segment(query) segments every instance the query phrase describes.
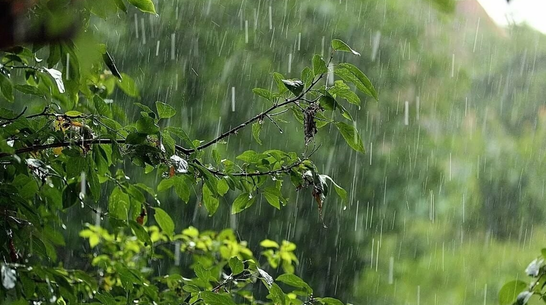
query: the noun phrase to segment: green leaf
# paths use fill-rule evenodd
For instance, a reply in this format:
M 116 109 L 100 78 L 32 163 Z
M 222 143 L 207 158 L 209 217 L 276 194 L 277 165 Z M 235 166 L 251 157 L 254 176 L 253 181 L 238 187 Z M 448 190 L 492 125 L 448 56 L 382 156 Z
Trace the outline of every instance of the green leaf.
M 155 124 L 154 119 L 148 116 L 143 116 L 136 122 L 136 126 L 138 131 L 147 135 L 156 134 L 159 132 L 159 127 Z
M 343 41 L 338 39 L 334 39 L 331 44 L 333 49 L 336 51 L 350 52 L 351 53 L 355 55 L 360 56 L 360 53 L 357 52 L 351 48 L 344 42 Z
M 365 150 L 360 136 L 355 128 L 351 125 L 347 124 L 343 122 L 336 122 L 335 125 L 349 146 L 356 151 L 363 153 L 365 152 Z
M 279 94 L 281 94 L 287 91 L 288 90 L 286 86 L 285 86 L 283 82 L 284 76 L 281 74 L 277 72 L 274 72 L 273 75 L 275 81 L 277 85 L 278 91 L 279 89 Z
M 113 296 L 107 292 L 102 292 L 93 296 L 95 298 L 101 302 L 103 304 L 115 304 L 117 303 Z
M 219 205 L 219 200 L 215 197 L 214 196 L 212 192 L 207 185 L 206 183 L 204 186 L 203 184 L 203 202 L 205 206 L 205 207 L 209 213 L 209 217 L 210 216 L 214 215 Z
M 205 268 L 201 263 L 198 263 L 194 265 L 194 271 L 198 278 L 204 282 L 208 282 L 213 279 L 211 275 L 211 271 L 210 270 Z
M 55 69 L 50 69 L 44 68 L 45 71 L 53 78 L 60 93 L 64 93 L 65 91 L 65 86 L 63 81 L 62 74 L 61 72 Z
M 15 151 L 15 149 L 13 147 L 9 146 L 6 139 L 4 139 L 0 134 L 0 151 L 4 152 L 5 153 L 13 154 Z
M 264 239 L 259 245 L 265 248 L 279 248 L 279 246 L 277 242 L 268 239 Z
M 176 181 L 175 177 L 170 177 L 172 178 L 168 178 L 161 180 L 157 187 L 157 191 L 160 192 L 164 191 L 171 188 L 171 187 L 175 185 Z
M 128 0 L 128 2 L 143 12 L 149 13 L 156 14 L 156 12 L 154 4 L 151 0 Z
M 204 302 L 208 305 L 236 305 L 236 303 L 231 299 L 230 295 L 226 294 L 215 293 L 210 291 L 204 291 L 200 293 L 200 295 Z
M 181 175 L 183 176 L 177 176 L 173 177 L 175 182 L 174 187 L 175 185 L 175 191 L 179 198 L 185 202 L 186 203 L 188 203 L 190 198 L 191 192 L 191 188 L 190 190 L 191 183 L 186 176 Z
M 126 13 L 127 13 L 127 7 L 126 7 L 124 2 L 122 1 L 124 0 L 114 0 L 114 2 L 119 9 Z
M 172 117 L 176 114 L 176 110 L 171 106 L 165 103 L 164 103 L 157 101 L 156 103 L 156 107 L 159 118 L 167 119 Z
M 339 186 L 332 178 L 327 175 L 319 175 L 322 181 L 328 179 L 332 183 L 337 194 L 343 201 L 347 201 L 347 194 L 346 190 Z
M 169 214 L 162 209 L 157 207 L 154 209 L 155 213 L 154 216 L 156 221 L 161 229 L 165 232 L 164 233 L 170 237 L 174 234 L 175 225 Z
M 498 299 L 499 297 L 499 304 L 502 305 L 509 305 L 513 304 L 516 300 L 518 294 L 527 289 L 527 283 L 518 280 L 514 280 L 507 283 L 503 286 L 499 292 Z
M 313 57 L 312 61 L 313 65 L 313 72 L 315 76 L 318 75 L 329 72 L 327 67 L 326 64 L 320 55 L 316 54 Z
M 233 275 L 236 275 L 244 271 L 244 265 L 242 261 L 236 256 L 232 256 L 229 261 L 229 265 Z
M 47 64 L 50 69 L 52 67 L 60 61 L 61 57 L 61 49 L 59 45 L 60 44 L 53 43 L 55 44 L 49 44 L 49 55 L 47 60 Z
M 361 101 L 357 94 L 353 92 L 347 84 L 346 84 L 341 80 L 336 80 L 334 86 L 329 88 L 328 91 L 331 95 L 336 97 L 337 98 L 342 98 L 346 100 L 348 102 L 355 105 L 359 106 L 361 105 Z
M 329 297 L 326 297 L 322 298 L 317 298 L 315 299 L 321 302 L 326 305 L 344 305 L 344 303 L 337 299 Z
M 79 198 L 79 192 L 78 187 L 79 189 L 79 183 L 72 183 L 67 185 L 63 191 L 62 196 L 62 201 L 63 209 L 69 208 L 77 202 Z
M 273 100 L 274 96 L 274 94 L 270 91 L 265 89 L 259 88 L 255 88 L 251 90 L 253 91 L 253 93 L 264 98 L 268 100 Z
M 13 84 L 11 82 L 7 77 L 0 73 L 0 90 L 2 94 L 5 98 L 7 100 L 10 102 L 14 102 L 13 88 Z
M 122 77 L 123 77 L 121 81 L 116 83 L 118 84 L 118 85 L 122 90 L 124 92 L 128 95 L 132 97 L 138 97 L 139 93 L 135 83 L 133 79 L 128 75 L 124 73 L 121 73 Z
M 263 195 L 266 199 L 269 204 L 276 208 L 280 210 L 281 207 L 280 204 L 282 197 L 281 191 L 274 187 L 266 187 L 262 192 Z
M 102 98 L 97 95 L 96 94 L 93 98 L 93 100 L 94 106 L 99 115 L 105 116 L 111 118 L 112 116 L 112 112 L 110 107 L 106 104 Z
M 252 133 L 253 137 L 258 144 L 261 145 L 262 145 L 262 143 L 260 139 L 260 133 L 262 128 L 262 124 L 259 122 L 257 122 L 252 125 Z
M 287 89 L 291 91 L 295 96 L 299 96 L 303 90 L 304 86 L 303 82 L 300 80 L 288 80 L 284 79 L 282 80 L 281 80 Z
M 282 305 L 286 304 L 286 301 L 285 294 L 282 290 L 277 284 L 273 283 L 270 288 L 269 291 L 269 295 L 266 297 L 271 300 L 272 300 L 274 304 L 278 305 Z
M 127 218 L 129 208 L 130 204 L 129 200 L 129 196 L 121 190 L 119 186 L 116 186 L 112 192 L 109 198 L 108 207 L 109 215 L 121 220 L 126 220 Z
M 79 117 L 79 116 L 83 115 L 83 113 L 78 111 L 72 110 L 73 111 L 69 111 L 65 112 L 65 116 L 73 118 L 75 117 Z
M 130 219 L 129 224 L 133 232 L 138 239 L 148 245 L 152 245 L 152 243 L 149 235 L 142 225 L 139 224 L 135 221 Z
M 378 96 L 376 91 L 373 85 L 367 76 L 359 69 L 355 66 L 349 63 L 342 63 L 338 65 L 337 69 L 342 68 L 346 69 L 355 76 L 358 81 L 355 84 L 358 89 L 364 93 L 369 95 L 373 97 L 374 99 L 378 100 Z
M 309 86 L 312 82 L 314 78 L 314 74 L 312 70 L 308 67 L 306 67 L 302 70 L 301 77 L 301 78 L 305 86 Z
M 338 108 L 343 117 L 347 119 L 352 121 L 353 119 L 349 112 L 347 111 L 345 107 L 338 103 L 334 97 L 330 95 L 327 91 L 324 91 L 324 95 L 320 97 L 319 102 L 319 103 L 325 110 L 329 110 L 333 111 Z M 320 127 L 318 123 L 317 121 L 317 127 L 321 128 Z
M 39 96 L 44 96 L 44 93 L 42 92 L 36 87 L 28 85 L 15 85 L 14 88 L 19 91 L 25 94 L 27 94 Z M 0 88 L 1 90 L 1 86 L 0 84 Z
M 246 163 L 253 163 L 258 161 L 259 159 L 259 154 L 252 150 L 246 150 L 248 151 L 244 151 L 243 153 L 236 157 L 236 159 L 240 160 Z
M 223 178 L 219 180 L 218 179 L 217 188 L 218 194 L 221 196 L 225 195 L 229 190 L 229 185 L 227 181 L 227 179 Z
M 255 201 L 255 197 L 253 196 L 249 193 L 245 192 L 245 193 L 240 194 L 234 201 L 232 205 L 232 214 L 235 214 L 240 212 L 250 207 Z
M 304 281 L 300 278 L 297 276 L 293 274 L 281 274 L 276 280 L 286 284 L 293 287 L 300 288 L 304 288 L 307 293 L 312 294 L 313 292 L 312 288 Z
M 200 165 L 195 165 L 196 169 L 200 172 L 205 183 L 211 192 L 215 195 L 217 194 L 217 179 L 204 167 Z
M 178 127 L 169 126 L 164 129 L 168 131 L 171 133 L 187 144 L 193 147 L 195 147 L 193 144 L 193 143 L 189 137 L 186 133 L 182 128 Z
M 165 148 L 166 153 L 171 156 L 175 154 L 176 147 L 176 143 L 174 139 L 171 136 L 169 132 L 162 132 L 161 135 L 161 141 Z

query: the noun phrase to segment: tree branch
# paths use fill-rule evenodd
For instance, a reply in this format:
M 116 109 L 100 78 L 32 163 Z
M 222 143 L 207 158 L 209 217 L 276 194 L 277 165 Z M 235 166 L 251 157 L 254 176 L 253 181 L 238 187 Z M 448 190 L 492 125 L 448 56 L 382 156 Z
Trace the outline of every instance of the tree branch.
M 67 147 L 83 143 L 91 145 L 96 144 L 109 144 L 116 143 L 121 144 L 125 143 L 126 139 L 109 139 L 100 138 L 96 139 L 91 139 L 83 141 L 71 142 L 58 142 L 47 144 L 40 144 L 22 148 L 15 150 L 14 154 L 10 153 L 0 152 L 0 158 L 12 155 L 18 155 L 23 153 L 34 152 L 47 149 L 61 147 Z
M 212 174 L 218 176 L 225 176 L 232 175 L 230 176 L 248 177 L 252 177 L 270 175 L 274 175 L 282 173 L 288 173 L 291 169 L 297 167 L 309 158 L 303 158 L 287 166 L 281 166 L 280 169 L 262 172 L 258 171 L 252 172 L 245 172 L 227 173 L 211 168 L 205 166 L 197 160 L 193 161 L 210 172 Z
M 219 136 L 211 140 L 210 141 L 195 148 L 186 150 L 190 153 L 201 150 L 210 146 L 231 135 L 237 133 L 241 129 L 252 123 L 257 120 L 261 119 L 274 110 L 295 102 L 302 99 L 322 78 L 324 74 L 320 74 L 310 85 L 297 96 L 291 99 L 287 99 L 283 102 L 279 104 L 276 103 L 266 110 L 258 114 L 237 126 L 223 133 Z

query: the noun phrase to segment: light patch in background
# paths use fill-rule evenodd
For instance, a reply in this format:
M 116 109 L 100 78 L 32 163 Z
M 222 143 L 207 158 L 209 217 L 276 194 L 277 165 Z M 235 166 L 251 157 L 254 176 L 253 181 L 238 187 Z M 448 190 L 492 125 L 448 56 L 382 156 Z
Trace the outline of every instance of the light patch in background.
M 504 0 L 477 0 L 482 5 L 489 15 L 497 24 L 505 26 L 515 23 L 517 24 L 526 23 L 530 26 L 546 34 L 546 1 L 542 0 L 511 0 L 509 4 Z

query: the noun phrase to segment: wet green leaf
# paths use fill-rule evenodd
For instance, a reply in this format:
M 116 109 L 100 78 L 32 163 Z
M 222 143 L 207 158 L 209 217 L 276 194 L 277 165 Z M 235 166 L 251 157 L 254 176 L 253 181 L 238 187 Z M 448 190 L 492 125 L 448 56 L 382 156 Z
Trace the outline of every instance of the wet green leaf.
M 147 135 L 156 134 L 159 132 L 159 127 L 155 124 L 154 119 L 148 116 L 143 116 L 136 122 L 136 126 L 138 131 Z
M 177 176 L 173 177 L 174 181 L 175 191 L 179 198 L 186 203 L 188 203 L 190 198 L 191 192 L 191 182 L 190 180 L 189 182 L 187 177 L 182 175 L 183 176 Z
M 327 175 L 318 175 L 320 176 L 322 180 L 330 180 L 330 181 L 334 187 L 335 190 L 337 194 L 343 201 L 347 201 L 347 191 L 337 184 L 332 178 Z
M 230 295 L 226 294 L 216 293 L 208 291 L 202 291 L 200 295 L 204 302 L 209 305 L 236 305 L 236 304 L 232 299 Z
M 139 240 L 143 242 L 147 245 L 151 245 L 152 243 L 149 235 L 142 225 L 139 224 L 135 221 L 130 219 L 129 224 L 133 233 L 138 239 Z
M 277 242 L 268 239 L 264 239 L 259 245 L 265 248 L 279 248 L 279 246 Z
M 303 90 L 304 86 L 303 82 L 300 80 L 289 80 L 283 79 L 282 81 L 288 90 L 294 94 L 294 96 L 299 96 Z
M 274 72 L 273 75 L 275 81 L 277 85 L 278 91 L 279 89 L 279 94 L 281 94 L 287 91 L 289 91 L 288 90 L 283 81 L 284 77 L 283 75 L 277 72 Z
M 79 197 L 78 183 L 72 183 L 67 185 L 63 191 L 62 196 L 62 200 L 63 208 L 65 209 L 70 207 L 80 200 L 79 199 L 78 195 Z
M 320 55 L 316 54 L 313 57 L 312 61 L 313 65 L 313 72 L 315 76 L 329 72 L 327 67 L 326 64 Z
M 215 197 L 213 193 L 206 184 L 203 187 L 203 195 L 202 193 L 203 198 L 203 202 L 205 207 L 209 213 L 209 217 L 210 216 L 214 215 L 219 205 L 219 200 Z
M 264 98 L 271 101 L 274 97 L 274 94 L 268 90 L 260 88 L 255 88 L 251 90 L 255 93 L 255 94 Z
M 128 212 L 130 205 L 129 196 L 120 189 L 119 187 L 115 187 L 110 195 L 108 203 L 108 207 L 109 215 L 118 219 L 123 220 L 127 219 Z
M 176 184 L 177 177 L 175 176 L 176 177 L 172 177 L 161 180 L 157 187 L 157 191 L 160 192 L 164 191 L 171 188 L 172 187 Z
M 232 214 L 235 214 L 240 212 L 252 206 L 255 201 L 255 197 L 250 194 L 251 193 L 244 193 L 240 194 L 234 201 L 232 205 Z
M 345 84 L 342 80 L 336 80 L 334 86 L 329 88 L 328 89 L 328 93 L 329 93 L 336 98 L 342 98 L 346 100 L 348 102 L 355 105 L 360 106 L 361 102 L 361 101 L 357 94 L 352 91 L 349 86 Z
M 357 88 L 357 89 L 366 94 L 373 97 L 374 99 L 378 100 L 378 96 L 376 91 L 373 85 L 366 75 L 359 69 L 355 66 L 351 64 L 347 63 L 340 63 L 334 70 L 335 73 L 347 81 L 353 82 Z
M 227 179 L 223 178 L 219 180 L 218 181 L 217 186 L 218 194 L 221 196 L 225 195 L 229 190 L 229 185 L 227 181 Z
M 176 110 L 171 106 L 165 103 L 164 103 L 157 101 L 156 104 L 157 111 L 159 118 L 166 119 L 173 117 L 176 113 Z
M 303 288 L 307 293 L 312 294 L 313 292 L 312 288 L 304 281 L 299 277 L 293 274 L 282 274 L 275 280 L 281 282 L 293 287 L 299 288 Z
M 337 39 L 333 39 L 331 45 L 332 43 L 332 48 L 337 51 L 349 52 L 355 55 L 360 56 L 360 53 L 357 52 L 351 48 L 344 42 L 341 40 Z
M 266 297 L 274 302 L 273 303 L 278 305 L 282 305 L 286 304 L 286 296 L 284 292 L 282 290 L 277 284 L 273 283 L 270 288 L 269 291 L 269 295 Z
M 365 150 L 360 136 L 355 128 L 351 125 L 341 122 L 336 122 L 335 125 L 349 146 L 356 151 L 363 153 L 365 152 Z
M 154 210 L 155 212 L 154 216 L 156 221 L 161 229 L 162 229 L 167 236 L 172 236 L 174 232 L 175 226 L 175 225 L 172 219 L 169 214 L 162 209 L 156 207 Z
M 329 297 L 325 297 L 323 298 L 316 298 L 316 300 L 321 302 L 322 304 L 327 305 L 343 305 L 345 304 L 337 299 Z
M 261 145 L 262 145 L 262 143 L 260 139 L 260 133 L 262 128 L 262 124 L 259 122 L 257 122 L 252 125 L 252 133 L 253 137 L 258 144 Z
M 116 83 L 118 84 L 118 85 L 122 90 L 124 92 L 128 95 L 132 97 L 138 97 L 139 95 L 138 89 L 133 79 L 128 75 L 124 73 L 121 73 L 122 77 L 123 77 L 121 81 Z
M 514 280 L 509 282 L 504 285 L 499 292 L 498 296 L 500 305 L 509 305 L 513 304 L 516 300 L 518 294 L 527 289 L 527 283 L 518 280 Z
M 55 43 L 56 44 L 50 44 L 49 47 L 49 55 L 47 61 L 48 68 L 50 68 L 57 64 L 60 61 L 61 57 L 61 49 L 59 45 Z
M 230 258 L 229 263 L 230 268 L 232 271 L 233 275 L 236 275 L 244 271 L 244 265 L 242 261 L 236 256 Z
M 7 100 L 10 102 L 14 102 L 13 88 L 13 84 L 11 82 L 7 77 L 0 73 L 0 91 L 5 98 Z
M 301 78 L 305 86 L 309 86 L 312 82 L 314 78 L 314 73 L 309 67 L 305 67 L 302 71 L 301 76 Z
M 156 14 L 156 12 L 154 4 L 151 0 L 128 0 L 128 2 L 143 12 L 149 13 Z
M 276 208 L 280 210 L 281 206 L 282 195 L 280 191 L 280 190 L 274 187 L 266 187 L 262 192 L 263 195 L 266 199 L 269 204 Z

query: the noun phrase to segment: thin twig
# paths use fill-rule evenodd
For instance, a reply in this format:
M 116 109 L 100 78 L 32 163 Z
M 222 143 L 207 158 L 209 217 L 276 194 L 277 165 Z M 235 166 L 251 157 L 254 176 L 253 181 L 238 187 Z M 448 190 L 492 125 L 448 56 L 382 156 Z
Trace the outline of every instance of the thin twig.
M 22 148 L 15 150 L 14 154 L 8 153 L 0 153 L 0 158 L 8 156 L 13 155 L 13 154 L 18 155 L 23 153 L 34 152 L 47 149 L 61 147 L 67 147 L 77 145 L 73 142 L 68 142 L 62 141 L 64 142 L 58 142 L 47 144 L 40 144 Z M 125 143 L 125 139 L 109 139 L 100 138 L 87 140 L 86 139 L 85 143 L 90 145 L 95 144 L 109 144 L 116 143 L 121 144 Z
M 312 89 L 322 78 L 324 74 L 321 74 L 312 82 L 308 88 L 304 90 L 297 96 L 293 98 L 284 100 L 281 104 L 276 103 L 266 110 L 258 114 L 237 126 L 223 133 L 219 136 L 211 140 L 210 141 L 195 148 L 186 150 L 190 153 L 201 150 L 210 146 L 231 135 L 237 133 L 241 129 L 254 122 L 262 118 L 274 110 L 287 105 L 298 101 L 302 99 L 304 95 Z
M 272 115 L 266 114 L 266 117 L 278 128 L 280 133 L 283 133 L 283 130 L 278 124 L 271 116 Z
M 275 170 L 260 172 L 262 171 L 248 172 L 227 173 L 211 168 L 207 167 L 202 164 L 197 160 L 192 161 L 201 166 L 210 172 L 211 174 L 222 177 L 230 175 L 232 176 L 247 177 L 252 177 L 270 175 L 276 175 L 281 173 L 285 173 L 289 172 L 293 168 L 298 166 L 308 159 L 308 157 L 301 159 L 287 166 L 283 166 L 279 169 Z
M 20 117 L 26 112 L 27 108 L 26 106 L 25 106 L 21 113 L 20 113 L 16 116 L 13 118 L 6 118 L 0 117 L 0 119 L 5 120 L 9 122 L 9 121 L 13 121 L 18 119 Z
M 45 107 L 44 108 L 41 113 L 30 115 L 25 117 L 28 119 L 41 116 L 51 116 L 54 114 L 48 113 L 49 107 L 50 109 L 49 105 Z

